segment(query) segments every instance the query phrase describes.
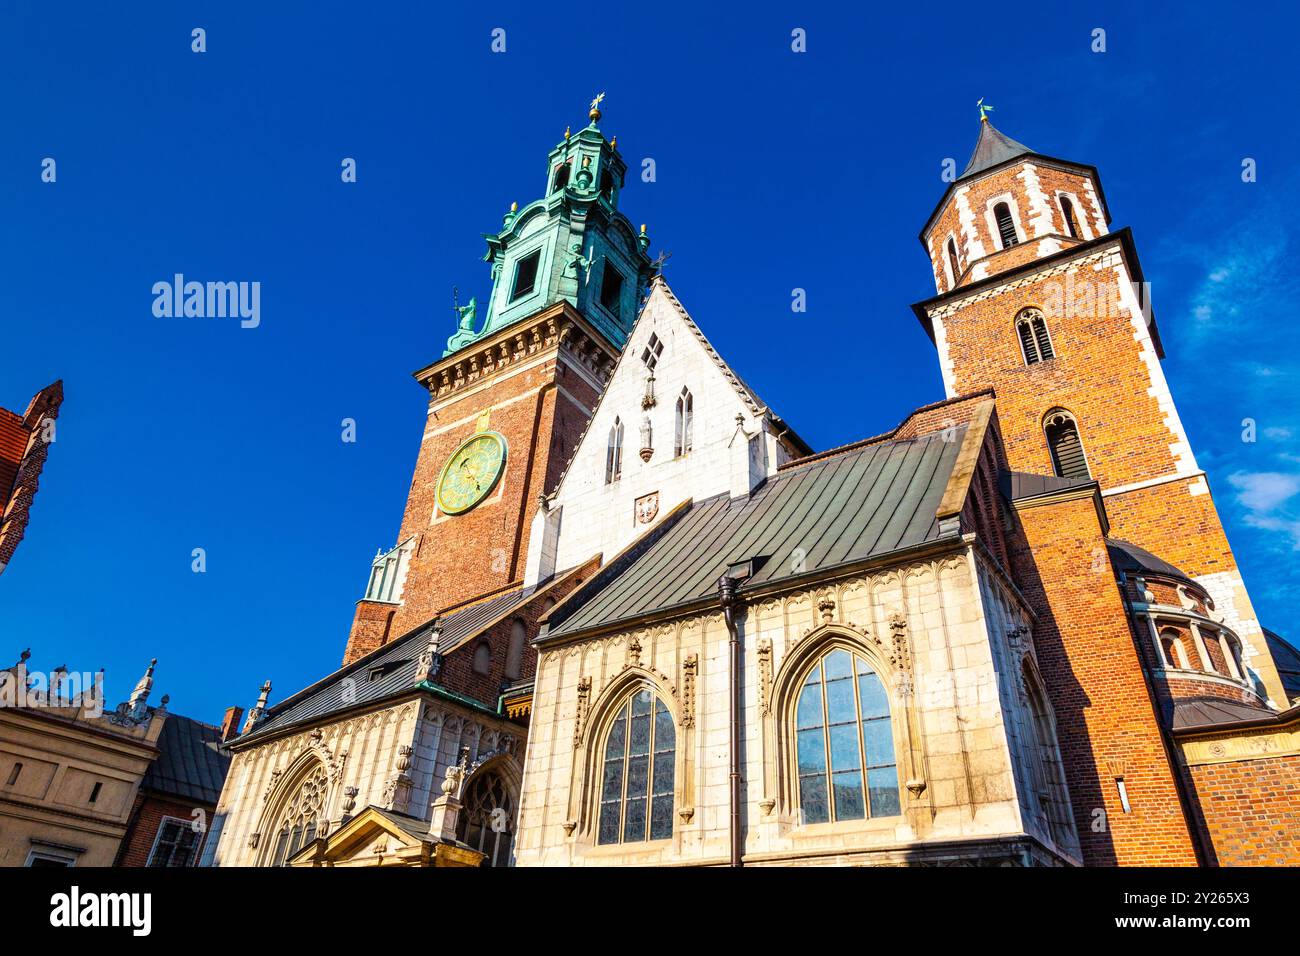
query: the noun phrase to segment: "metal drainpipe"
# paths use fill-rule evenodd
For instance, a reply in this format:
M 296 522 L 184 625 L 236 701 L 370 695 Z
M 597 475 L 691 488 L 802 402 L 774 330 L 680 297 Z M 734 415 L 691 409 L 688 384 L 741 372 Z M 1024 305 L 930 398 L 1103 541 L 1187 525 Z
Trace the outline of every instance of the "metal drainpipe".
M 719 595 L 729 636 L 729 711 L 730 733 L 730 837 L 731 848 L 730 867 L 742 867 L 742 843 L 740 825 L 740 647 L 736 624 L 736 612 L 740 603 L 736 594 L 737 582 L 734 578 L 724 575 L 718 582 Z

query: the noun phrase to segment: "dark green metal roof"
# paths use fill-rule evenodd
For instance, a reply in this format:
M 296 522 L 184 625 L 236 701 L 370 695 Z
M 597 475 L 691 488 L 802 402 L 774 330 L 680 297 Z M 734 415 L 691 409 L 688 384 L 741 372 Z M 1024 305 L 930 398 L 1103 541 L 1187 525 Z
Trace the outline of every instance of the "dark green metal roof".
M 265 718 L 250 734 L 237 739 L 241 742 L 295 725 L 320 719 L 333 713 L 380 701 L 417 690 L 415 679 L 420 656 L 427 646 L 429 629 L 426 625 L 340 669 L 333 674 L 269 709 Z M 443 619 L 440 652 L 445 656 L 476 636 L 497 619 L 523 603 L 537 591 L 537 586 L 512 591 L 453 613 Z M 490 711 L 491 707 L 484 702 L 473 701 L 433 685 L 421 684 L 420 688 Z
M 619 573 L 593 579 L 585 596 L 581 592 L 554 612 L 545 640 L 711 599 L 717 594 L 717 581 L 730 564 L 758 557 L 765 559 L 742 587 L 744 591 L 927 544 L 941 537 L 935 516 L 967 429 L 962 425 L 948 432 L 872 445 L 796 467 L 770 478 L 750 495 L 733 499 L 722 495 L 694 503 L 676 522 Z

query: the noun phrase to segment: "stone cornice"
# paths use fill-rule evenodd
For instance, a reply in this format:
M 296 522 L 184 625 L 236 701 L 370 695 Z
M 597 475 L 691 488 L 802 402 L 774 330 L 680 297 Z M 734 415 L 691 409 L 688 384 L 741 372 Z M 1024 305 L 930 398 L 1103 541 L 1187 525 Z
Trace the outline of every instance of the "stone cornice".
M 441 397 L 471 386 L 487 377 L 551 350 L 565 348 L 567 356 L 605 383 L 619 354 L 579 312 L 566 302 L 559 302 L 490 336 L 471 343 L 457 352 L 415 372 L 413 377 L 435 397 Z

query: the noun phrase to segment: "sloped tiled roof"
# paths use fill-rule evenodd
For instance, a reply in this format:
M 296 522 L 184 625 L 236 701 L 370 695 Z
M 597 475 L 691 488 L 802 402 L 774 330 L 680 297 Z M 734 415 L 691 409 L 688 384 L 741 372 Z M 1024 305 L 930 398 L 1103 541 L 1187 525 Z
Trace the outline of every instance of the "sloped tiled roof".
M 23 424 L 23 418 L 6 409 L 0 408 L 0 513 L 8 502 L 30 436 Z
M 427 646 L 428 628 L 422 627 L 339 670 L 268 710 L 267 715 L 251 734 L 241 737 L 242 741 L 360 705 L 372 703 L 412 690 L 420 656 Z M 545 585 L 538 585 L 509 592 L 444 617 L 439 652 L 446 655 L 524 602 Z
M 221 734 L 219 728 L 176 714 L 168 714 L 158 740 L 159 755 L 150 766 L 140 786 L 145 789 L 202 803 L 215 804 L 218 800 L 230 762 L 230 756 L 220 750 Z
M 963 425 L 945 437 L 943 433 L 877 444 L 787 470 L 761 484 L 751 495 L 733 499 L 725 494 L 694 503 L 615 574 L 594 578 L 588 594 L 574 597 L 554 611 L 547 637 L 559 636 L 709 600 L 717 594 L 717 581 L 730 564 L 761 556 L 766 559 L 741 590 L 913 548 L 940 539 L 936 514 L 967 430 Z

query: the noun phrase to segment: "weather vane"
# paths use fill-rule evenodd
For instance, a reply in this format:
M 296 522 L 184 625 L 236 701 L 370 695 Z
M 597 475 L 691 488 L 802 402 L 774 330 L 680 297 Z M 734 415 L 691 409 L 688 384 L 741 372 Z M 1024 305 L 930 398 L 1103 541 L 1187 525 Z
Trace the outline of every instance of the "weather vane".
M 606 94 L 602 90 L 591 102 L 589 116 L 593 124 L 599 120 L 601 116 L 600 106 Z
M 657 257 L 650 263 L 651 267 L 657 271 L 662 272 L 664 264 L 673 254 L 669 251 L 661 251 Z
M 994 107 L 990 105 L 984 105 L 984 99 L 982 96 L 977 104 L 977 106 L 980 112 L 980 118 L 982 122 L 987 122 L 987 113 L 994 111 Z

